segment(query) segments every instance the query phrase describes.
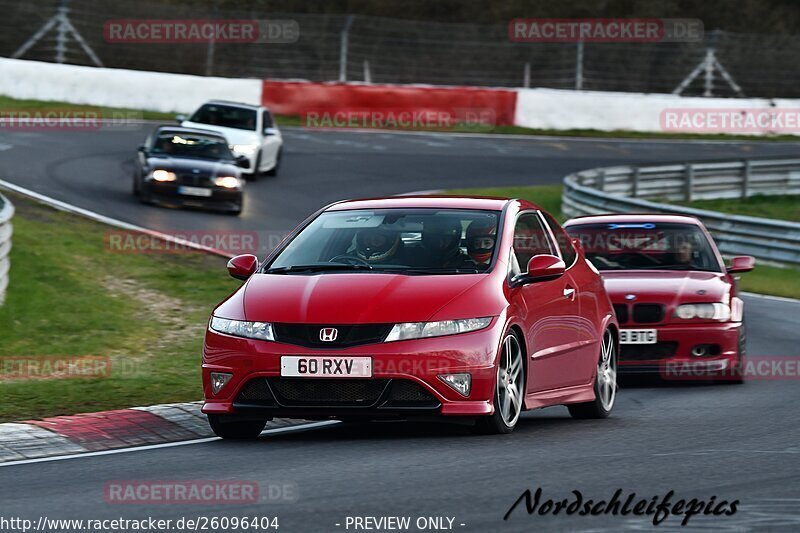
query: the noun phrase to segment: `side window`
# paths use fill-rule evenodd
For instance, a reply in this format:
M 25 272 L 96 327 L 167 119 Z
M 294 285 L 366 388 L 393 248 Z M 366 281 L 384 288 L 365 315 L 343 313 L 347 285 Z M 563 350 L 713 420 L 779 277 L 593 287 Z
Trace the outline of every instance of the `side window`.
M 534 256 L 541 254 L 554 254 L 551 243 L 546 231 L 541 224 L 540 219 L 536 213 L 527 213 L 520 216 L 517 220 L 514 231 L 514 251 L 517 263 L 522 271 L 526 271 L 529 260 Z
M 263 120 L 262 121 L 262 128 L 264 129 L 269 128 L 273 128 L 274 127 L 274 123 L 273 118 L 270 112 L 266 110 L 265 109 L 262 113 Z
M 569 236 L 566 232 L 549 213 L 542 212 L 543 217 L 544 216 L 554 235 L 563 260 L 568 268 L 574 263 L 577 256 L 576 252 Z

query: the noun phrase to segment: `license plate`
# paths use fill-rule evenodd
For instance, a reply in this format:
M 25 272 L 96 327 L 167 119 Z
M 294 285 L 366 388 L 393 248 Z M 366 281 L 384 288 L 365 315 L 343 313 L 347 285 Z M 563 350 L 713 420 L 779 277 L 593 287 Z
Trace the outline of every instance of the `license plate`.
M 210 197 L 212 194 L 212 190 L 206 188 L 185 186 L 181 186 L 177 189 L 179 193 L 185 195 L 205 197 Z
M 620 331 L 620 344 L 655 344 L 657 341 L 657 330 L 653 329 L 624 329 Z
M 337 378 L 360 377 L 372 377 L 372 359 L 368 357 L 338 357 L 316 356 L 282 356 L 281 361 L 281 377 L 316 377 Z

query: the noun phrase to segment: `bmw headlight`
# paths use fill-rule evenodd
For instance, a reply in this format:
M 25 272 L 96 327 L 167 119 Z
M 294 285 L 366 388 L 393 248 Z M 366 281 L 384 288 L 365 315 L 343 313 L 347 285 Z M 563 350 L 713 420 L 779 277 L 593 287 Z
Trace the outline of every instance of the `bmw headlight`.
M 261 340 L 274 341 L 274 331 L 271 323 L 243 321 L 220 318 L 221 317 L 212 317 L 210 325 L 211 329 L 218 332 L 234 336 Z
M 177 177 L 175 173 L 173 172 L 161 169 L 157 169 L 152 171 L 151 176 L 153 180 L 160 182 L 169 182 L 176 181 Z
M 248 156 L 253 156 L 256 152 L 258 148 L 258 145 L 252 144 L 236 144 L 230 146 L 231 150 L 236 154 Z
M 722 303 L 697 303 L 695 304 L 683 304 L 678 306 L 675 312 L 674 316 L 680 319 L 688 320 L 693 319 L 699 319 L 721 321 L 726 321 L 730 320 L 731 312 L 729 305 Z
M 451 320 L 432 322 L 402 323 L 394 325 L 384 342 L 386 342 L 442 336 L 475 331 L 488 327 L 491 322 L 491 317 L 469 319 Z
M 220 187 L 233 189 L 238 188 L 241 186 L 240 180 L 234 176 L 217 176 L 214 181 L 216 186 Z

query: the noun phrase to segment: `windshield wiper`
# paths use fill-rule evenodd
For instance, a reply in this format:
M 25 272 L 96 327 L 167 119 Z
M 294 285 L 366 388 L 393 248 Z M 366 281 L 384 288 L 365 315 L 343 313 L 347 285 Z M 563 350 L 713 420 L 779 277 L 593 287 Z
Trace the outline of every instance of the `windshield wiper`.
M 373 266 L 358 264 L 330 263 L 322 263 L 324 264 L 298 265 L 268 269 L 263 272 L 266 274 L 281 274 L 307 272 L 340 271 L 367 270 L 372 270 Z
M 405 268 L 397 269 L 380 269 L 383 271 L 395 273 L 406 274 L 434 275 L 441 274 L 476 274 L 483 271 L 473 268 Z

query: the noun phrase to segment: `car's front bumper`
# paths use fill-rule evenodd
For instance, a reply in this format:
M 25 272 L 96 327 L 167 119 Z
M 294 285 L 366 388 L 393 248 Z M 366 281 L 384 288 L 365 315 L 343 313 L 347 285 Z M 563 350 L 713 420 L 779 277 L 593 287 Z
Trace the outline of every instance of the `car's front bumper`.
M 244 192 L 240 189 L 225 189 L 217 187 L 211 189 L 211 196 L 198 196 L 182 194 L 179 191 L 180 185 L 170 182 L 160 182 L 148 181 L 143 184 L 142 191 L 146 198 L 156 203 L 172 206 L 198 207 L 224 211 L 241 211 Z
M 659 325 L 652 328 L 642 324 L 635 327 L 622 327 L 622 329 L 655 329 L 657 333 L 657 343 L 648 345 L 622 344 L 618 367 L 620 374 L 658 374 L 667 379 L 690 379 L 694 377 L 711 377 L 733 373 L 738 369 L 741 362 L 741 356 L 739 347 L 741 322 L 728 322 L 726 323 L 707 323 L 687 325 L 679 324 Z M 697 355 L 699 346 L 705 348 L 705 355 Z
M 344 349 L 322 350 L 287 344 L 238 338 L 207 330 L 202 368 L 205 400 L 203 413 L 245 415 L 249 413 L 259 417 L 302 417 L 313 418 L 374 417 L 408 418 L 418 416 L 475 416 L 491 414 L 493 410 L 492 398 L 496 381 L 495 360 L 502 333 L 502 324 L 496 318 L 489 327 L 480 331 L 452 336 L 366 345 Z M 285 355 L 299 355 L 341 357 L 372 357 L 372 378 L 288 378 L 280 376 L 280 358 Z M 471 377 L 471 393 L 465 397 L 442 381 L 440 374 L 470 373 Z M 210 385 L 211 371 L 234 374 L 231 380 L 215 396 Z

